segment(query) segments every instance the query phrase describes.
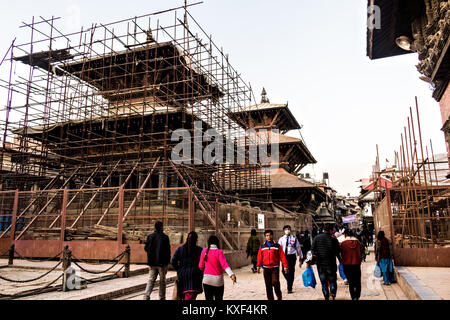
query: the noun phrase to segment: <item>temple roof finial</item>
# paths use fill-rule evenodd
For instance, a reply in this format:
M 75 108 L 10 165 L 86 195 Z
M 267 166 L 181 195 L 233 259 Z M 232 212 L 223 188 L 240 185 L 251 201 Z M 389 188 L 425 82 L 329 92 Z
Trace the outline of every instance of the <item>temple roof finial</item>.
M 270 103 L 269 99 L 267 98 L 267 94 L 265 89 L 264 86 L 261 94 L 261 103 Z

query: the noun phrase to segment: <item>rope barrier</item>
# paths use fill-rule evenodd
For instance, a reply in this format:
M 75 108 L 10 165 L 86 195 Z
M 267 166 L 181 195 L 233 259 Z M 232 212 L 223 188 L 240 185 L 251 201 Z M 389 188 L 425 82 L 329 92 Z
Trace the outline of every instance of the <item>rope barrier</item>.
M 103 271 L 91 271 L 84 268 L 79 264 L 75 261 L 71 261 L 82 270 L 88 273 L 94 274 L 98 274 L 105 273 L 109 271 L 119 263 L 119 261 L 117 261 L 111 266 L 105 270 Z
M 38 260 L 25 257 L 21 255 L 18 251 L 14 250 L 15 252 L 19 257 L 19 258 L 23 259 L 27 261 L 34 262 L 47 262 L 55 259 L 60 256 L 63 252 L 63 250 L 58 253 L 58 254 L 53 257 L 48 258 L 43 260 Z
M 54 280 L 45 286 L 41 288 L 36 289 L 24 292 L 22 292 L 10 295 L 0 294 L 0 298 L 4 298 L 3 299 L 7 298 L 11 299 L 23 297 L 27 296 L 34 295 L 38 294 L 47 289 L 51 287 L 52 285 L 63 277 L 63 274 L 62 274 L 59 276 Z M 56 290 L 58 286 L 54 288 L 51 288 L 55 290 Z
M 0 279 L 6 281 L 16 283 L 26 283 L 35 281 L 40 279 L 47 275 L 56 269 L 62 262 L 61 260 L 57 265 L 47 272 L 40 276 L 36 278 L 27 280 L 14 280 L 1 276 L 0 275 Z
M 84 260 L 80 259 L 76 257 L 72 254 L 72 260 L 77 260 L 79 262 L 92 265 L 98 265 L 105 264 L 100 262 L 98 263 L 91 262 Z M 120 260 L 126 252 L 126 250 L 122 252 L 119 255 L 112 259 L 108 260 L 103 260 L 105 261 L 109 261 L 111 262 L 117 260 L 115 259 L 119 259 L 120 262 Z
M 118 277 L 118 273 L 125 267 L 123 265 L 119 270 L 114 273 L 114 274 L 102 277 L 92 279 L 88 279 L 81 277 L 80 278 L 85 281 L 89 283 L 94 283 L 103 281 L 113 279 Z

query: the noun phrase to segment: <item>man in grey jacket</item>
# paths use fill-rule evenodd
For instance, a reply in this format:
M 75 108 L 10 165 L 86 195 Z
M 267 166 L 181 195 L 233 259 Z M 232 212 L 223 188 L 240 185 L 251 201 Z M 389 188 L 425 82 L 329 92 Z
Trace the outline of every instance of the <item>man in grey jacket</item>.
M 150 296 L 154 286 L 158 273 L 160 277 L 159 292 L 159 296 L 161 300 L 165 300 L 166 290 L 166 276 L 168 269 L 168 265 L 170 261 L 171 254 L 170 241 L 168 236 L 163 233 L 163 223 L 159 221 L 155 223 L 155 232 L 148 236 L 145 245 L 145 251 L 147 252 L 148 264 L 150 268 L 149 277 L 144 296 L 144 300 L 150 300 Z

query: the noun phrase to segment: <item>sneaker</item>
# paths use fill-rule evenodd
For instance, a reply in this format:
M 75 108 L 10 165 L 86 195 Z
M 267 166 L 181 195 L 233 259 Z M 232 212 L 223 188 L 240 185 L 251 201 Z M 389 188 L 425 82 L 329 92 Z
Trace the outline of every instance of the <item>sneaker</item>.
M 345 286 L 346 285 L 348 285 L 348 280 L 346 278 L 344 281 Z
M 143 300 L 150 300 L 150 296 L 148 295 L 144 295 L 143 298 Z
M 252 267 L 251 269 L 253 273 L 256 273 L 258 271 L 256 269 Z

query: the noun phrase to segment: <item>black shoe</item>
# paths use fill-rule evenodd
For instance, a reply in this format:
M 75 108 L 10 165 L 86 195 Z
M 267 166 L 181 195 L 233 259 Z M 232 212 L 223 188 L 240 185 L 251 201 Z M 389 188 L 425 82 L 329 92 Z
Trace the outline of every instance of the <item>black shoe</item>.
M 288 294 L 292 294 L 294 292 L 292 290 L 288 290 Z

